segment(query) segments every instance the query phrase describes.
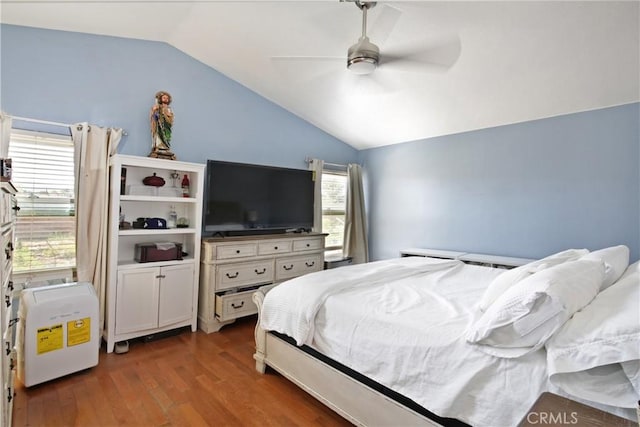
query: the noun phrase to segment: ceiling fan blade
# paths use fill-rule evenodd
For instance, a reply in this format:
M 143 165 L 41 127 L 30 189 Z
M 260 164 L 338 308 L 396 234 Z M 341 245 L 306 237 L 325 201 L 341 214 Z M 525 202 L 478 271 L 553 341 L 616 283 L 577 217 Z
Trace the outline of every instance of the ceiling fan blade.
M 378 12 L 377 17 L 372 22 L 370 27 L 369 36 L 372 41 L 377 44 L 380 45 L 384 44 L 395 27 L 402 14 L 402 11 L 395 7 L 385 4 L 378 4 L 378 6 L 372 9 L 370 13 L 373 15 Z M 375 10 L 380 7 L 379 11 Z
M 435 42 L 418 46 L 409 46 L 390 49 L 386 49 L 381 55 L 380 66 L 387 68 L 392 68 L 402 71 L 413 72 L 436 71 L 445 72 L 455 65 L 461 54 L 461 44 L 459 36 L 455 36 L 439 42 Z

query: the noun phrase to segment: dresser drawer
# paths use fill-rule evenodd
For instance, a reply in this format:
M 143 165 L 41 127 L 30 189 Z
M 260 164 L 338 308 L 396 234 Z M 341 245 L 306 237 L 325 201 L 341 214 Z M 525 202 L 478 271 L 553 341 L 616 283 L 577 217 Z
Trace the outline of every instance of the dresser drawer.
M 0 192 L 0 198 L 2 199 L 2 203 L 0 206 L 0 225 L 2 225 L 13 221 L 12 209 L 14 204 L 12 195 L 4 192 Z
M 310 250 L 317 250 L 323 248 L 323 240 L 320 238 L 311 238 L 309 239 L 305 239 L 295 240 L 293 243 L 293 248 L 294 252 Z
M 291 241 L 268 241 L 266 242 L 262 242 L 258 244 L 258 255 L 270 255 L 291 252 L 292 246 Z
M 257 255 L 257 245 L 253 243 L 249 243 L 247 244 L 225 245 L 218 246 L 216 252 L 216 259 L 220 260 L 247 257 L 252 257 Z
M 292 257 L 276 260 L 276 280 L 283 280 L 291 278 L 312 272 L 323 270 L 323 256 L 319 254 L 312 254 L 314 255 Z
M 273 260 L 239 263 L 216 266 L 216 282 L 217 284 L 216 291 L 227 289 L 260 284 L 270 282 L 274 279 Z
M 5 277 L 10 274 L 14 250 L 13 243 L 13 228 L 8 228 L 1 234 L 0 241 L 0 246 L 1 250 L 0 255 L 1 262 L 0 263 L 0 267 L 2 270 L 2 277 Z
M 220 321 L 226 321 L 257 313 L 257 308 L 255 304 L 252 300 L 252 295 L 256 290 L 250 290 L 248 291 L 224 295 L 216 295 L 216 306 L 215 310 L 216 316 Z

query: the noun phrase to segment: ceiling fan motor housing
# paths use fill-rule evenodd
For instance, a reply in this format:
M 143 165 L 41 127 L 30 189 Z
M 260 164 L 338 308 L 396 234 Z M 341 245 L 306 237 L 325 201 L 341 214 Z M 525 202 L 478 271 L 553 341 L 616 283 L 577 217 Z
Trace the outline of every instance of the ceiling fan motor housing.
M 367 74 L 373 71 L 377 67 L 379 60 L 379 48 L 374 44 L 370 42 L 368 37 L 360 37 L 359 41 L 348 49 L 348 55 L 347 68 L 357 74 Z

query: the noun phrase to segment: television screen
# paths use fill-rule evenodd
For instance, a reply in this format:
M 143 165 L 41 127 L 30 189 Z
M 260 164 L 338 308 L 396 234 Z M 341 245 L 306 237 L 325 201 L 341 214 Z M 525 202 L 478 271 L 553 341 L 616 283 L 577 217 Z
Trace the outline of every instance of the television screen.
M 284 232 L 290 229 L 311 229 L 313 224 L 314 184 L 311 171 L 267 166 L 208 160 L 203 222 L 205 235 L 213 235 L 219 233 L 224 235 L 245 234 L 259 234 L 273 232 Z

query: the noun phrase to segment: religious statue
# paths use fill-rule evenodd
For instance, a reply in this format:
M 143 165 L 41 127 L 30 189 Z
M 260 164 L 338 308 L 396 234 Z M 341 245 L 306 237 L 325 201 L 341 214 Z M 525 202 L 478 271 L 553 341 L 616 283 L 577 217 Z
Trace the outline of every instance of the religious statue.
M 170 106 L 172 99 L 170 93 L 163 91 L 158 91 L 155 96 L 156 100 L 154 105 L 151 109 L 150 118 L 152 141 L 152 150 L 148 157 L 176 160 L 176 156 L 171 150 L 171 145 L 172 127 L 174 120 L 174 114 Z

